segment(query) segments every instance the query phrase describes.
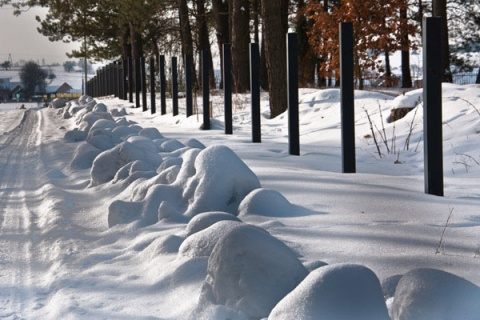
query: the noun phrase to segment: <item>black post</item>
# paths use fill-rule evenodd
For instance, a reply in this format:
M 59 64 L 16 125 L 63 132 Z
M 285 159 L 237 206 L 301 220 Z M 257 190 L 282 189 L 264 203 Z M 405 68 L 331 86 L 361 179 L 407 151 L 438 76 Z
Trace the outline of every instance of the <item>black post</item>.
M 192 62 L 193 58 L 191 54 L 186 54 L 184 58 L 185 64 L 186 96 L 186 114 L 187 118 L 193 115 L 193 108 L 192 87 Z
M 110 76 L 111 76 L 110 71 L 110 63 L 106 65 L 105 70 L 105 95 L 108 96 L 112 93 L 110 84 L 111 83 Z
M 178 114 L 178 83 L 177 62 L 177 57 L 172 57 L 172 63 L 171 67 L 172 77 L 172 102 L 173 116 L 179 115 Z
M 203 130 L 210 130 L 210 109 L 209 86 L 209 56 L 207 50 L 202 50 L 202 78 L 203 100 Z
M 260 91 L 259 72 L 260 68 L 259 47 L 258 43 L 250 43 L 250 83 L 251 101 L 252 123 L 252 142 L 258 143 L 261 142 L 261 122 L 260 99 Z
M 107 66 L 105 66 L 104 68 L 103 66 L 101 73 L 102 71 L 102 96 L 106 96 L 108 95 L 107 82 Z
M 133 103 L 133 91 L 134 85 L 133 66 L 132 59 L 130 56 L 128 59 L 128 84 L 129 102 L 132 103 Z
M 97 69 L 96 73 L 95 82 L 94 97 L 99 97 L 100 95 L 99 87 L 100 79 L 100 69 Z
M 108 79 L 109 87 L 109 95 L 113 95 L 114 97 L 114 89 L 115 85 L 114 72 L 114 65 L 115 64 L 111 63 L 108 65 L 108 69 L 109 71 L 108 75 L 109 81 Z
M 424 18 L 423 25 L 423 85 L 424 89 L 423 93 L 424 105 L 424 164 L 425 186 L 425 193 L 440 196 L 444 196 L 443 165 L 443 140 L 442 117 L 442 66 L 441 55 L 442 41 L 441 32 L 443 23 L 441 17 L 430 17 Z
M 341 82 L 340 86 L 341 92 L 341 114 L 342 136 L 342 173 L 356 173 L 355 145 L 355 129 L 354 125 L 355 120 L 354 111 L 354 80 L 353 57 L 353 45 L 354 41 L 353 36 L 353 27 L 352 23 L 340 23 L 340 76 Z
M 150 104 L 151 114 L 155 114 L 156 112 L 156 101 L 155 82 L 155 60 L 154 56 L 151 56 L 150 59 L 149 64 L 150 64 L 149 68 L 150 74 L 150 100 L 151 100 Z
M 104 69 L 104 73 L 105 85 L 104 83 L 105 96 L 108 96 L 110 93 L 109 81 L 110 71 L 110 66 L 111 65 L 107 64 Z
M 112 75 L 113 93 L 114 97 L 119 97 L 119 87 L 118 80 L 119 82 L 118 71 L 118 66 L 117 61 L 114 61 L 112 65 Z
M 147 99 L 147 90 L 146 77 L 147 79 L 146 70 L 146 61 L 145 57 L 142 56 L 140 59 L 141 63 L 141 75 L 142 95 L 142 111 L 146 111 L 148 110 Z
M 121 73 L 121 60 L 117 61 L 116 62 L 116 75 L 117 93 L 117 97 L 120 99 L 122 99 L 122 91 L 123 85 Z
M 298 38 L 296 33 L 287 33 L 287 77 L 288 95 L 289 135 L 289 153 L 292 155 L 300 155 L 299 126 L 298 84 Z
M 119 70 L 120 78 L 120 93 L 122 101 L 127 99 L 126 90 L 127 90 L 126 83 L 125 71 L 126 61 L 124 58 L 122 61 L 121 59 L 121 66 Z
M 159 60 L 160 64 L 159 69 L 160 67 L 160 84 L 161 104 L 161 114 L 164 115 L 166 114 L 166 87 L 165 66 L 165 57 L 164 55 L 160 55 L 160 59 Z
M 140 108 L 140 100 L 141 80 L 141 69 L 140 62 L 141 64 L 140 58 L 138 58 L 134 60 L 135 70 L 135 106 L 136 108 Z
M 232 66 L 231 49 L 231 44 L 223 44 L 223 76 L 224 84 L 223 82 L 224 96 L 224 103 L 225 111 L 224 109 L 225 123 L 225 134 L 233 134 L 232 111 L 232 75 L 231 70 Z
M 105 66 L 101 68 L 100 73 L 100 88 L 101 96 L 106 96 L 106 79 L 105 74 L 106 66 Z

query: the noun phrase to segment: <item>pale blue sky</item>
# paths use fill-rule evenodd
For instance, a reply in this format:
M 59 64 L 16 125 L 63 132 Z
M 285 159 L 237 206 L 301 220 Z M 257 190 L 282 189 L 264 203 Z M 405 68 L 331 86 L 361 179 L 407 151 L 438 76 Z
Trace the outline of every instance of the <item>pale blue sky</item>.
M 39 24 L 35 19 L 36 15 L 42 16 L 46 13 L 46 9 L 36 8 L 31 9 L 17 17 L 13 16 L 13 9 L 6 7 L 0 7 L 0 62 L 7 60 L 10 53 L 14 62 L 21 60 L 32 60 L 42 62 L 42 58 L 47 63 L 57 62 L 61 63 L 67 60 L 69 60 L 65 53 L 79 47 L 79 44 L 65 44 L 61 42 L 52 42 L 46 37 L 37 32 L 37 28 Z

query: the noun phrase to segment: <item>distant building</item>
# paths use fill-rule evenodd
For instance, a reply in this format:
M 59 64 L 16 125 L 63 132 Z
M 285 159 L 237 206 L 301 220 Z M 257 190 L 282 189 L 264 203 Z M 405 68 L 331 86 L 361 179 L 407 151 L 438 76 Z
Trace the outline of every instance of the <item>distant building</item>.
M 64 82 L 62 85 L 58 86 L 47 86 L 44 95 L 45 95 L 47 96 L 47 100 L 50 100 L 59 96 L 59 95 L 70 94 L 73 89 L 68 83 Z
M 6 101 L 13 100 L 20 100 L 24 99 L 25 95 L 25 91 L 22 84 L 19 82 L 14 82 L 10 81 L 10 78 L 0 78 L 0 100 Z
M 44 89 L 40 89 L 39 87 L 36 87 L 36 92 L 32 99 L 41 101 L 42 99 L 51 100 L 57 97 L 72 98 L 79 98 L 82 94 L 82 90 L 74 89 L 68 83 L 64 82 L 63 84 L 59 85 L 54 85 L 48 86 Z M 13 82 L 8 78 L 0 78 L 0 101 L 21 101 L 25 100 L 26 96 L 26 92 L 21 82 Z

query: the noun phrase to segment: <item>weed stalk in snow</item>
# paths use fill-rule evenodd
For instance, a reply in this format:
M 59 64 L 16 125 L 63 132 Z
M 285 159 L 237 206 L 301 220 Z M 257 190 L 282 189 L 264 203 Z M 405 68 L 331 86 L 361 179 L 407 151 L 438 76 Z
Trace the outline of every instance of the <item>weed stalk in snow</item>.
M 451 208 L 450 212 L 445 225 L 442 232 L 440 239 L 439 244 L 436 249 L 436 254 L 443 253 L 445 253 L 445 242 L 444 238 L 446 231 L 447 228 L 449 224 L 449 222 L 452 216 L 454 208 Z M 442 249 L 443 247 L 443 251 Z
M 373 124 L 369 114 L 367 110 L 364 108 L 363 108 L 367 116 L 368 122 L 369 120 L 370 130 L 371 130 L 373 139 L 376 146 L 377 150 L 378 153 L 380 158 L 382 158 L 382 154 L 380 150 L 380 148 L 378 142 L 376 138 L 376 136 L 375 132 L 373 128 Z

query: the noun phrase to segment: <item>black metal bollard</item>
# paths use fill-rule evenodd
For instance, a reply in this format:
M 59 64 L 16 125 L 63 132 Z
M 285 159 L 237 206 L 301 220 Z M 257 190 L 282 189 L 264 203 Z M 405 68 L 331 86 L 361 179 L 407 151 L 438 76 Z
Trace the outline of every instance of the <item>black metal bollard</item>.
M 192 86 L 192 64 L 193 58 L 191 54 L 186 54 L 184 58 L 185 66 L 186 96 L 186 116 L 187 118 L 193 115 L 193 107 Z
M 156 112 L 156 98 L 155 85 L 156 81 L 155 80 L 155 57 L 151 56 L 149 61 L 150 81 L 150 106 L 151 114 L 155 114 Z
M 250 43 L 250 89 L 251 95 L 252 129 L 252 142 L 257 143 L 261 143 L 261 121 L 260 98 L 260 89 L 259 74 L 260 66 L 259 47 L 258 43 Z
M 120 61 L 119 75 L 120 77 L 120 97 L 122 100 L 126 100 L 127 99 L 126 92 L 127 87 L 126 86 L 126 81 L 125 70 L 126 60 L 124 59 Z
M 178 80 L 177 61 L 177 57 L 172 57 L 172 63 L 171 67 L 172 77 L 172 102 L 173 116 L 177 116 L 179 112 L 178 107 Z
M 115 82 L 114 75 L 114 64 L 112 63 L 111 62 L 108 66 L 108 81 L 109 91 L 109 95 L 114 95 L 114 86 Z
M 107 96 L 108 94 L 108 85 L 107 70 L 107 66 L 106 66 L 102 68 L 102 94 L 103 92 L 102 96 Z
M 118 70 L 118 66 L 117 61 L 114 61 L 112 65 L 112 76 L 113 82 L 112 80 L 113 88 L 113 93 L 114 97 L 119 97 L 119 83 Z
M 296 33 L 289 33 L 287 36 L 287 69 L 288 103 L 288 113 L 289 117 L 288 121 L 289 135 L 289 153 L 292 155 L 300 155 L 299 126 L 298 84 L 298 38 Z
M 165 66 L 165 57 L 164 55 L 160 55 L 159 59 L 160 77 L 160 92 L 161 110 L 161 114 L 164 115 L 166 114 L 166 87 Z
M 341 114 L 342 136 L 342 169 L 343 173 L 356 173 L 355 140 L 355 132 L 354 99 L 354 80 L 353 57 L 353 45 L 354 41 L 353 34 L 353 27 L 352 23 L 340 23 L 340 74 L 341 82 L 340 86 L 341 92 Z
M 145 57 L 142 56 L 140 59 L 141 73 L 141 77 L 142 105 L 142 111 L 146 111 L 148 110 L 147 99 L 147 90 L 146 77 L 147 79 L 146 70 L 146 62 Z
M 225 134 L 233 134 L 232 111 L 232 75 L 231 71 L 232 65 L 231 48 L 231 44 L 223 44 L 223 78 L 224 100 Z
M 138 58 L 134 60 L 135 74 L 135 106 L 136 108 L 140 108 L 140 100 L 141 80 L 141 69 L 140 62 L 141 64 L 140 58 Z
M 423 93 L 424 105 L 424 164 L 425 186 L 425 193 L 440 196 L 444 196 L 443 165 L 443 140 L 442 117 L 442 67 L 441 54 L 442 42 L 441 33 L 443 20 L 439 17 L 430 17 L 424 18 L 423 25 L 423 85 L 424 89 Z
M 133 64 L 132 59 L 130 56 L 128 59 L 128 83 L 129 101 L 131 103 L 133 103 L 133 93 L 134 83 L 133 68 Z
M 203 130 L 210 130 L 210 108 L 209 85 L 209 56 L 207 50 L 202 50 L 202 78 L 203 100 Z
M 99 85 L 100 81 L 99 79 L 100 77 L 100 68 L 96 70 L 95 82 L 95 86 L 94 97 L 99 97 L 100 95 Z

